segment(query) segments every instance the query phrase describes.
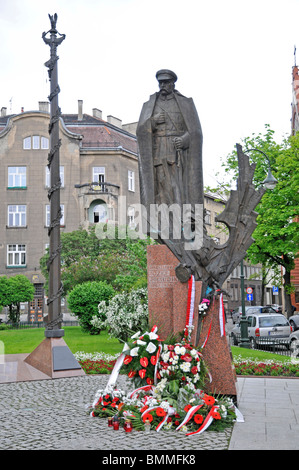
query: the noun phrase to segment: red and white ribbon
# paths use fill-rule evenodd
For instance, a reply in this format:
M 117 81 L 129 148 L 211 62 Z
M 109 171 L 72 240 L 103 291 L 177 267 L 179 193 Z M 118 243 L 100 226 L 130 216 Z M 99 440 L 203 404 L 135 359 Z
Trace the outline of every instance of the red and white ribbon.
M 196 431 L 190 433 L 186 433 L 186 436 L 188 436 L 202 433 L 203 432 L 210 426 L 214 418 L 213 417 L 213 413 L 216 412 L 214 411 L 220 407 L 218 406 L 213 406 L 211 410 L 205 419 L 201 427 Z
M 212 323 L 212 322 L 211 320 L 208 332 L 204 342 L 201 347 L 202 350 L 204 347 L 205 347 L 207 342 L 210 335 Z
M 128 350 L 128 346 L 125 342 L 125 344 L 123 348 L 122 354 L 118 357 L 113 369 L 110 375 L 106 388 L 107 388 L 110 386 L 114 386 L 116 383 L 119 373 L 120 370 L 122 366 L 126 355 L 124 351 L 126 351 Z
M 222 292 L 220 296 L 219 313 L 219 317 L 220 329 L 221 337 L 224 336 L 226 336 L 225 327 L 225 319 L 224 306 L 223 299 L 223 295 Z
M 151 391 L 153 389 L 152 385 L 145 385 L 147 386 L 143 386 L 136 389 L 132 392 L 130 393 L 129 398 L 132 399 L 135 394 L 141 391 Z
M 191 275 L 191 276 L 188 282 L 188 293 L 187 306 L 186 323 L 186 327 L 190 327 L 193 325 L 194 311 L 195 288 L 195 280 L 194 275 Z
M 181 424 L 176 428 L 176 432 L 177 431 L 184 425 L 188 423 L 193 416 L 203 405 L 197 405 L 190 408 Z

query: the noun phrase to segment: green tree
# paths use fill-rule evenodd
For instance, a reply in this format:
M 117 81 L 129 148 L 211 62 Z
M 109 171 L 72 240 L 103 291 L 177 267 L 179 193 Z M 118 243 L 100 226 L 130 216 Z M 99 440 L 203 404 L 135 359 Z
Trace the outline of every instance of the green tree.
M 6 276 L 0 276 L 0 304 L 9 308 L 9 320 L 14 323 L 18 323 L 20 319 L 20 302 L 28 302 L 34 299 L 34 287 L 27 277 L 23 275 L 16 275 L 9 278 Z
M 134 288 L 147 286 L 146 246 L 152 242 L 150 238 L 142 239 L 136 239 L 131 232 L 128 233 L 127 227 L 113 229 L 113 238 L 109 236 L 98 239 L 97 235 L 99 232 L 106 234 L 103 230 L 96 232 L 94 226 L 88 230 L 79 229 L 70 233 L 61 233 L 61 278 L 63 285 L 65 295 L 75 286 L 84 282 L 93 281 L 106 281 L 114 286 L 119 291 L 128 291 Z M 48 280 L 47 261 L 49 256 L 48 253 L 42 257 L 40 263 L 43 274 Z
M 68 296 L 68 304 L 71 312 L 78 316 L 80 325 L 83 331 L 89 332 L 91 334 L 100 334 L 100 329 L 93 326 L 91 322 L 93 316 L 98 315 L 98 304 L 103 301 L 108 302 L 115 294 L 113 287 L 104 281 L 98 282 L 94 281 L 92 282 L 86 282 L 82 284 L 79 284 L 72 289 Z
M 299 203 L 299 134 L 285 139 L 282 144 L 277 144 L 274 140 L 274 133 L 267 124 L 264 135 L 260 134 L 245 138 L 242 142 L 243 151 L 248 154 L 252 162 L 256 164 L 254 182 L 256 186 L 260 186 L 267 175 L 268 167 L 268 159 L 258 151 L 248 151 L 253 148 L 257 149 L 265 153 L 269 160 L 272 172 L 278 182 L 274 190 L 267 190 L 257 208 L 258 215 L 257 220 L 258 224 L 253 234 L 254 242 L 247 252 L 249 260 L 254 264 L 262 263 L 265 268 L 272 268 L 277 271 L 277 267 L 283 267 L 283 274 L 285 293 L 285 303 L 288 316 L 292 314 L 290 295 L 292 288 L 291 271 L 294 267 L 294 259 L 298 257 L 299 245 L 299 232 L 298 225 Z M 233 174 L 233 179 L 237 178 L 238 163 L 236 151 L 233 151 L 223 162 L 226 171 Z

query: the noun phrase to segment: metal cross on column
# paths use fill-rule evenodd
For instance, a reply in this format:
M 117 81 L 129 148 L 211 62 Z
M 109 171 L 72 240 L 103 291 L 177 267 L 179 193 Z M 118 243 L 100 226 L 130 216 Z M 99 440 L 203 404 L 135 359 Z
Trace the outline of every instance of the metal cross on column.
M 50 203 L 50 224 L 48 232 L 50 240 L 49 260 L 47 265 L 49 274 L 48 315 L 48 319 L 45 331 L 45 337 L 58 337 L 64 335 L 64 330 L 61 329 L 62 316 L 61 311 L 61 296 L 62 292 L 61 275 L 61 263 L 60 256 L 61 252 L 60 231 L 61 208 L 60 203 L 60 189 L 61 185 L 60 172 L 60 164 L 59 149 L 61 145 L 61 141 L 59 137 L 59 122 L 61 111 L 58 105 L 58 96 L 59 92 L 57 63 L 58 61 L 57 48 L 65 38 L 65 35 L 58 32 L 56 28 L 57 18 L 56 12 L 53 16 L 49 15 L 51 26 L 50 31 L 42 33 L 42 38 L 46 44 L 50 46 L 50 59 L 44 65 L 48 67 L 48 71 L 50 82 L 50 96 L 48 97 L 50 102 L 50 122 L 49 126 L 50 144 L 50 151 L 48 155 L 48 165 L 50 172 L 50 188 L 48 192 L 48 196 Z M 47 38 L 48 32 L 51 36 Z

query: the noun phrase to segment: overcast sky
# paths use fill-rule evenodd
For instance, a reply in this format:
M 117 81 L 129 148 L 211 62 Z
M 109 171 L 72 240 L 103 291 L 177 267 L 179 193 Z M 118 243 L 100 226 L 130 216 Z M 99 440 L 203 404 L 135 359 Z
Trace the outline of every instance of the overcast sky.
M 204 136 L 203 159 L 204 183 L 216 185 L 215 173 L 220 168 L 220 158 L 226 156 L 242 138 L 264 131 L 264 125 L 269 124 L 276 133 L 277 142 L 290 133 L 292 90 L 292 68 L 294 64 L 294 46 L 299 43 L 299 0 L 130 0 L 0 0 L 0 57 L 1 69 L 0 108 L 7 107 L 7 113 L 19 113 L 22 106 L 26 111 L 38 108 L 38 102 L 46 100 L 50 92 L 47 69 L 43 64 L 50 58 L 50 48 L 42 41 L 42 33 L 51 29 L 48 14 L 58 13 L 57 29 L 67 37 L 58 48 L 58 79 L 60 87 L 59 104 L 63 113 L 76 113 L 78 99 L 83 100 L 83 112 L 91 114 L 94 107 L 102 110 L 104 120 L 109 114 L 119 118 L 125 123 L 138 121 L 142 105 L 157 88 L 156 71 L 162 68 L 172 69 L 178 76 L 176 87 L 183 95 L 193 98 L 201 121 Z

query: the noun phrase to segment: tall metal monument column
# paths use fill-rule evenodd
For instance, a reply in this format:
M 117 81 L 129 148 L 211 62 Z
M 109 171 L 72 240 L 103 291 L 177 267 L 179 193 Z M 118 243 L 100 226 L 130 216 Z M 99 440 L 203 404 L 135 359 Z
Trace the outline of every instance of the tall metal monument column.
M 48 263 L 49 281 L 48 314 L 48 320 L 45 332 L 45 337 L 56 337 L 63 336 L 64 332 L 61 328 L 62 315 L 61 314 L 61 296 L 62 290 L 60 268 L 61 261 L 60 258 L 61 249 L 60 236 L 60 221 L 61 217 L 60 194 L 61 181 L 60 178 L 60 159 L 59 150 L 61 143 L 59 136 L 59 120 L 61 113 L 58 103 L 58 95 L 60 91 L 58 83 L 58 70 L 57 63 L 59 58 L 57 55 L 57 48 L 65 38 L 65 34 L 59 34 L 56 28 L 57 18 L 56 12 L 53 16 L 49 15 L 51 23 L 51 28 L 47 33 L 43 32 L 42 37 L 45 43 L 50 46 L 50 60 L 45 63 L 48 68 L 48 72 L 51 86 L 49 98 L 50 104 L 50 122 L 49 126 L 50 142 L 50 150 L 48 158 L 48 165 L 50 172 L 50 176 L 51 186 L 48 193 L 48 197 L 50 202 L 50 224 L 48 233 L 50 238 L 50 254 Z M 50 34 L 49 38 L 45 37 Z
M 61 295 L 62 291 L 61 276 L 61 267 L 60 256 L 61 252 L 60 231 L 61 208 L 60 207 L 60 189 L 61 185 L 60 174 L 60 161 L 59 150 L 61 145 L 61 141 L 59 137 L 59 122 L 61 113 L 58 104 L 58 100 L 59 88 L 57 76 L 57 63 L 58 59 L 57 52 L 57 48 L 66 37 L 62 35 L 56 30 L 57 14 L 52 15 L 54 16 L 49 15 L 51 23 L 51 29 L 46 33 L 42 33 L 42 38 L 46 44 L 50 46 L 51 55 L 50 60 L 45 63 L 49 70 L 48 71 L 51 84 L 51 89 L 49 98 L 51 106 L 49 130 L 50 138 L 50 151 L 48 157 L 48 164 L 50 171 L 51 185 L 48 195 L 50 203 L 50 225 L 49 229 L 50 245 L 50 254 L 48 263 L 49 281 L 48 314 L 47 324 L 45 330 L 45 338 L 32 353 L 27 356 L 23 361 L 31 366 L 50 377 L 55 378 L 85 375 L 83 370 L 63 339 L 64 331 L 61 327 L 62 320 L 61 307 Z M 51 37 L 46 37 L 49 32 Z

